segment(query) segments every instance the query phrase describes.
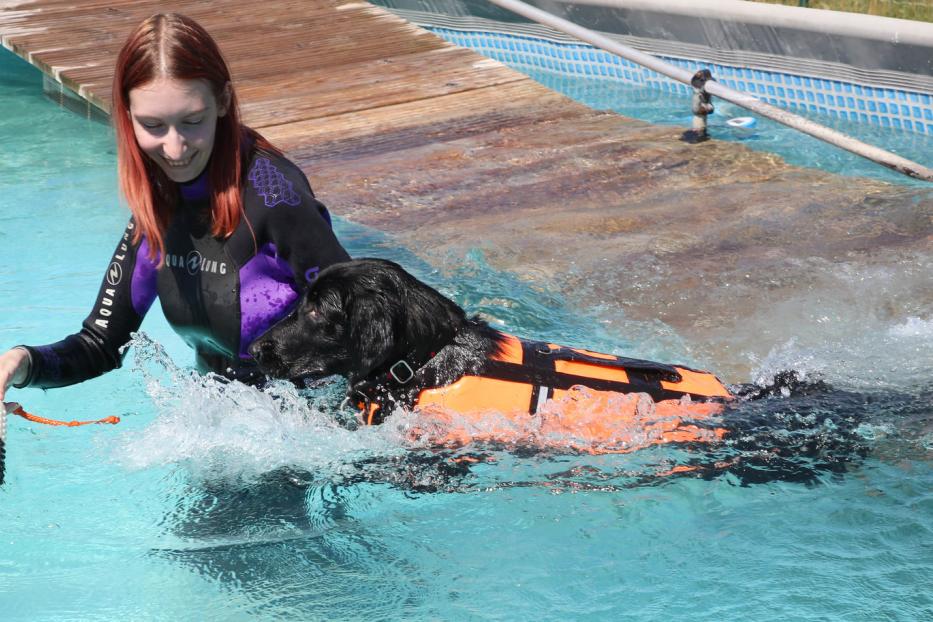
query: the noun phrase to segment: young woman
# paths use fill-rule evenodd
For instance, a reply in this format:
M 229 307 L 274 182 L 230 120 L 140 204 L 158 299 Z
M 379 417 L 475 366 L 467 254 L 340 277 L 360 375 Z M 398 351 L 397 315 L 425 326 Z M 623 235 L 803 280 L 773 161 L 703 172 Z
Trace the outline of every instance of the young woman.
M 59 342 L 42 346 L 18 346 L 0 356 L 0 403 L 9 386 L 52 388 L 80 382 L 120 366 L 121 352 L 157 295 L 168 322 L 195 351 L 198 368 L 249 381 L 261 377 L 247 349 L 253 340 L 289 312 L 300 291 L 324 267 L 350 258 L 333 234 L 327 209 L 316 200 L 305 176 L 263 137 L 240 123 L 237 101 L 227 66 L 215 42 L 197 22 L 178 14 L 158 14 L 142 22 L 129 37 L 118 56 L 114 78 L 112 116 L 116 132 L 120 186 L 133 214 L 108 266 L 96 302 L 80 331 Z

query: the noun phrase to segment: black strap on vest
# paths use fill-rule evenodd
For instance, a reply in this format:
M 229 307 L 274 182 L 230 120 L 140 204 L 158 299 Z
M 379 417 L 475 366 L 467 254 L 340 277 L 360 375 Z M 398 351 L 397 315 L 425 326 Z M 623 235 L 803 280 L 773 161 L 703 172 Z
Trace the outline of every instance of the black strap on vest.
M 679 382 L 683 378 L 673 366 L 643 360 L 620 357 L 609 359 L 594 356 L 565 347 L 551 348 L 546 342 L 522 341 L 523 359 L 521 364 L 495 360 L 486 361 L 481 376 L 533 385 L 529 412 L 534 414 L 541 399 L 541 390 L 546 388 L 548 392 L 547 398 L 552 397 L 554 389 L 567 390 L 576 385 L 583 385 L 594 390 L 626 393 L 639 392 L 648 394 L 655 400 L 678 399 L 687 393 L 664 388 L 660 381 Z M 558 360 L 578 362 L 624 370 L 628 378 L 628 382 L 595 378 L 556 371 L 555 364 Z
M 371 424 L 381 424 L 386 416 L 393 408 L 400 407 L 411 410 L 415 405 L 418 396 L 423 389 L 439 386 L 433 367 L 428 364 L 437 355 L 437 351 L 420 353 L 413 352 L 403 359 L 387 363 L 374 372 L 369 378 L 359 381 L 348 389 L 347 399 L 357 404 L 363 412 L 364 418 L 371 419 Z M 370 418 L 370 412 L 375 404 L 375 410 Z
M 543 342 L 523 342 L 523 351 L 527 351 L 527 346 L 532 346 L 535 353 L 555 361 L 581 362 L 633 372 L 658 375 L 664 380 L 670 382 L 680 382 L 683 378 L 674 366 L 645 360 L 614 356 L 610 359 L 592 355 L 578 350 L 562 346 L 554 348 Z

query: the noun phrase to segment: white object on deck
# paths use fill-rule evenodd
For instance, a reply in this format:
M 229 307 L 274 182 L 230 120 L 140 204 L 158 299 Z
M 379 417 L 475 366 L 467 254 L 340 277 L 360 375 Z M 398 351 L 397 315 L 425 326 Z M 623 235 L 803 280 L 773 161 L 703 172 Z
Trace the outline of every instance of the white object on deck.
M 727 125 L 738 128 L 744 128 L 748 129 L 753 128 L 758 124 L 755 118 L 746 116 L 747 117 L 739 117 L 731 118 L 726 121 Z

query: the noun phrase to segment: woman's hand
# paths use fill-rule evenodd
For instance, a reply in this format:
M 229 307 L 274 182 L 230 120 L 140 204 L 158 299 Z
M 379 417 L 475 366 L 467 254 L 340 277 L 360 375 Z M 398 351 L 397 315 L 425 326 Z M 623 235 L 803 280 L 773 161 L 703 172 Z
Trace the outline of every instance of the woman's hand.
M 8 403 L 4 402 L 6 392 L 10 385 L 19 383 L 25 380 L 28 374 L 30 361 L 28 352 L 22 348 L 14 348 L 0 355 L 0 401 L 3 405 L 3 415 L 16 410 L 20 405 L 12 402 Z

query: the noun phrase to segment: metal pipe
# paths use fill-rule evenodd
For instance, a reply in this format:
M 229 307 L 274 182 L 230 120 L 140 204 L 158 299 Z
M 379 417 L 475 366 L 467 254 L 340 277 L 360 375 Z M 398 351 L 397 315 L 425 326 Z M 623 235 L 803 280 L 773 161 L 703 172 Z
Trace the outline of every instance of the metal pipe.
M 810 120 L 764 102 L 755 97 L 712 81 L 705 84 L 705 90 L 710 94 L 754 112 L 911 177 L 927 181 L 933 181 L 933 169 L 924 166 L 880 148 L 863 142 Z M 684 84 L 690 85 L 693 74 L 650 55 L 631 48 L 605 36 L 517 0 L 488 0 L 492 3 L 534 21 L 570 35 L 599 48 L 641 65 Z

